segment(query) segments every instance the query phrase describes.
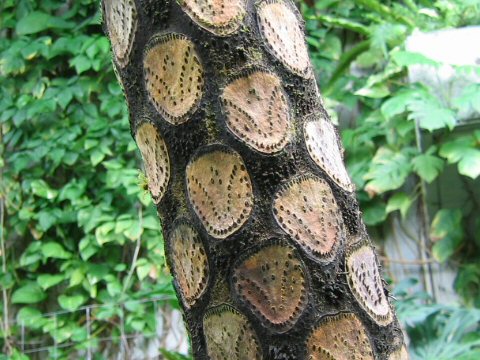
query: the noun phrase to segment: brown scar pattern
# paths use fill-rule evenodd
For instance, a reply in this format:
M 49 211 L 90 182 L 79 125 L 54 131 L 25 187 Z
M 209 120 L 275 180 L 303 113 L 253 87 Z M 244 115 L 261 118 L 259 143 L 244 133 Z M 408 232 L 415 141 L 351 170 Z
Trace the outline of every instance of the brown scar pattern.
M 234 33 L 240 26 L 246 13 L 246 0 L 179 0 L 179 3 L 185 12 L 201 27 L 219 36 L 225 36 Z
M 254 331 L 247 318 L 232 306 L 226 304 L 222 304 L 207 310 L 204 317 L 203 324 L 203 329 L 207 346 L 207 351 L 210 359 L 215 360 L 258 360 L 262 359 L 262 353 L 257 336 Z
M 109 37 L 111 42 L 114 55 L 117 62 L 122 68 L 128 64 L 131 51 L 137 26 L 137 12 L 134 0 L 103 0 L 103 13 L 106 23 Z
M 186 306 L 189 307 L 193 306 L 197 300 L 204 292 L 207 286 L 209 274 L 208 258 L 203 244 L 198 233 L 184 219 L 177 221 L 173 230 L 168 238 L 168 244 L 174 277 L 179 287 Z
M 322 117 L 309 116 L 304 123 L 304 132 L 305 142 L 309 155 L 318 166 L 327 173 L 329 177 L 335 181 L 342 188 L 350 192 L 354 191 L 354 187 L 350 179 L 344 164 L 340 148 L 335 130 L 333 124 Z
M 389 302 L 385 294 L 374 251 L 370 246 L 364 243 L 357 243 L 347 248 L 346 263 L 347 279 L 351 290 L 357 300 L 361 306 L 370 316 L 374 320 L 380 325 L 387 325 L 393 321 L 393 317 Z
M 279 242 L 275 242 L 263 247 L 258 251 L 246 254 L 234 268 L 233 282 L 235 291 L 262 321 L 268 327 L 278 332 L 288 331 L 296 322 L 307 305 L 307 283 L 304 266 L 293 248 Z
M 158 132 L 154 125 L 148 122 L 145 122 L 138 127 L 135 135 L 135 139 L 141 153 L 148 181 L 148 186 L 155 204 L 159 203 L 165 192 L 170 178 L 170 161 L 166 145 L 163 139 Z
M 216 149 L 193 158 L 186 168 L 187 191 L 189 199 L 197 215 L 208 233 L 215 238 L 224 239 L 238 230 L 247 220 L 252 210 L 253 204 L 253 195 L 250 177 L 242 159 L 235 151 L 227 149 Z
M 345 233 L 342 216 L 330 187 L 324 179 L 311 175 L 304 175 L 293 179 L 281 187 L 274 196 L 273 209 L 274 217 L 282 229 L 304 249 L 307 254 L 324 261 L 332 261 L 336 254 L 336 250 L 345 237 Z
M 312 75 L 311 67 L 307 48 L 304 39 L 304 35 L 297 17 L 290 7 L 281 0 L 269 0 L 261 2 L 258 6 L 258 21 L 261 33 L 270 52 L 292 72 L 303 77 L 308 78 Z
M 290 121 L 289 106 L 282 88 L 280 79 L 272 73 L 264 71 L 254 71 L 244 76 L 236 79 L 226 86 L 221 97 L 226 116 L 226 123 L 229 130 L 250 147 L 260 152 L 268 154 L 277 152 L 285 147 L 289 140 Z
M 151 101 L 158 112 L 162 114 L 166 121 L 174 125 L 182 124 L 188 120 L 188 115 L 194 111 L 202 96 L 204 79 L 203 74 L 203 68 L 200 62 L 193 43 L 185 36 L 181 34 L 171 33 L 154 36 L 148 43 L 144 56 L 144 74 L 146 90 Z
M 307 360 L 349 360 L 353 359 L 360 360 L 374 360 L 374 357 L 369 339 L 367 335 L 364 327 L 356 315 L 349 313 L 342 313 L 337 315 L 324 317 L 313 329 L 307 341 Z

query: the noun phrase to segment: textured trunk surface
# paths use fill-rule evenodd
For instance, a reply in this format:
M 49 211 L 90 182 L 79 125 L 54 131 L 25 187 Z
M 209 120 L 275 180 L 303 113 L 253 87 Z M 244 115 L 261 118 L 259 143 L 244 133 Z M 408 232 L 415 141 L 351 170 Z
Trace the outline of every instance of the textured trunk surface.
M 339 137 L 322 104 L 306 48 L 301 17 L 290 0 L 195 0 L 163 1 L 104 0 L 103 7 L 105 28 L 111 40 L 114 64 L 124 89 L 129 107 L 132 133 L 142 154 L 150 191 L 163 225 L 167 257 L 190 334 L 194 359 L 407 359 L 402 334 L 379 271 L 377 258 L 365 230 L 355 197 L 354 187 L 345 169 Z

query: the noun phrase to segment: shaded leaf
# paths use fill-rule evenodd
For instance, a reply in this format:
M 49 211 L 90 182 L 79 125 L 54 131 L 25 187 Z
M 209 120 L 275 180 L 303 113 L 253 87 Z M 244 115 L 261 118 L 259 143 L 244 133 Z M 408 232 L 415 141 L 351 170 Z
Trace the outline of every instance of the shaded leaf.
M 58 302 L 62 309 L 68 310 L 69 311 L 73 311 L 77 310 L 80 306 L 84 304 L 87 298 L 83 295 L 79 294 L 77 295 L 68 296 L 66 295 L 60 295 L 58 298 Z
M 443 262 L 450 258 L 463 242 L 462 212 L 458 209 L 441 209 L 436 214 L 432 222 L 430 232 L 430 237 L 434 243 L 432 250 L 433 255 L 438 262 Z
M 436 156 L 428 154 L 422 154 L 417 156 L 412 160 L 413 166 L 414 171 L 424 180 L 428 183 L 430 183 L 439 175 L 442 170 L 444 165 L 444 161 Z
M 389 213 L 394 211 L 399 210 L 403 218 L 405 218 L 413 202 L 413 199 L 406 194 L 402 192 L 398 192 L 400 193 L 395 193 L 388 201 L 386 208 L 386 212 Z
M 46 297 L 46 293 L 42 290 L 38 284 L 33 282 L 30 282 L 14 291 L 12 295 L 12 303 L 17 304 L 30 304 L 37 303 L 43 301 Z

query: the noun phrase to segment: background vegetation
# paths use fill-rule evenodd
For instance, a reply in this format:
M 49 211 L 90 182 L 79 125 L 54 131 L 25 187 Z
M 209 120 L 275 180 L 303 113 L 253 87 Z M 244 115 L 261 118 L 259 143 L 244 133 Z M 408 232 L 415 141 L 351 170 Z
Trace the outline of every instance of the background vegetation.
M 153 307 L 132 300 L 160 297 L 175 307 L 176 303 L 163 257 L 163 241 L 154 208 L 147 193 L 135 146 L 129 132 L 127 111 L 121 89 L 117 83 L 111 65 L 109 45 L 101 30 L 99 8 L 96 0 L 63 1 L 59 0 L 5 0 L 0 5 L 0 222 L 1 255 L 0 284 L 2 295 L 1 345 L 5 354 L 1 358 L 24 359 L 17 348 L 21 322 L 25 325 L 30 336 L 41 339 L 52 335 L 57 343 L 73 342 L 74 346 L 49 354 L 51 358 L 65 358 L 85 348 L 87 340 L 84 313 L 74 311 L 87 304 L 124 303 L 128 305 L 95 311 L 92 316 L 105 322 L 93 331 L 94 339 L 118 334 L 120 321 L 128 332 L 150 333 L 154 326 Z M 456 98 L 440 98 L 427 87 L 406 82 L 407 66 L 414 64 L 442 65 L 405 49 L 406 38 L 416 30 L 426 31 L 480 24 L 480 0 L 418 0 L 388 1 L 366 0 L 319 0 L 300 4 L 305 18 L 310 48 L 322 93 L 334 119 L 338 111 L 347 109 L 355 114 L 353 121 L 341 124 L 348 168 L 356 184 L 365 219 L 375 237 L 381 239 L 390 226 L 392 216 L 405 216 L 422 196 L 425 183 L 430 183 L 451 167 L 470 184 L 480 175 L 480 128 L 458 134 L 458 113 L 473 108 L 480 112 L 480 84 L 469 86 Z M 395 284 L 398 312 L 410 338 L 410 350 L 414 359 L 480 359 L 480 311 L 480 221 L 478 204 L 465 209 L 442 208 L 432 215 L 432 254 L 438 262 L 455 262 L 459 270 L 455 287 L 463 302 L 454 306 L 433 303 L 427 293 L 412 293 L 413 280 Z M 39 314 L 61 309 L 68 311 L 59 324 Z M 415 125 L 433 140 L 427 149 L 417 147 L 418 132 Z M 457 68 L 464 74 L 480 74 L 479 67 Z M 98 359 L 103 345 L 96 342 Z

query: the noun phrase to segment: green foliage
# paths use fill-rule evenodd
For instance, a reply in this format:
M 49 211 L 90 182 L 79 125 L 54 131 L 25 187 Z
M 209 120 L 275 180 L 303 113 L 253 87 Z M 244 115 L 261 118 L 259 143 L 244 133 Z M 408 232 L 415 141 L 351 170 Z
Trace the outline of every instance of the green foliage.
M 410 356 L 413 360 L 437 359 L 442 360 L 456 359 L 471 360 L 478 359 L 480 355 L 480 310 L 431 303 L 429 296 L 425 293 L 421 293 L 412 289 L 418 281 L 410 279 L 402 282 L 396 287 L 395 294 L 398 299 L 397 314 L 400 320 L 405 324 L 407 333 L 411 339 Z
M 480 2 L 452 0 L 432 1 L 396 1 L 380 2 L 376 0 L 349 1 L 321 0 L 315 2 L 314 8 L 303 7 L 313 60 L 325 99 L 331 113 L 335 114 L 340 103 L 344 112 L 352 111 L 356 119 L 348 126 L 342 126 L 342 135 L 348 168 L 357 187 L 367 225 L 382 225 L 398 210 L 404 218 L 414 201 L 421 194 L 421 186 L 406 186 L 419 179 L 431 184 L 450 168 L 444 164 L 455 165 L 460 175 L 477 180 L 480 175 L 480 130 L 463 133 L 458 122 L 459 114 L 472 109 L 478 110 L 480 84 L 468 85 L 457 97 L 449 99 L 441 98 L 428 87 L 418 84 L 408 83 L 406 76 L 409 65 L 419 65 L 439 68 L 441 64 L 421 54 L 407 51 L 405 45 L 407 37 L 415 31 L 428 31 L 449 27 L 458 27 L 478 22 L 480 18 Z M 443 239 L 435 244 L 433 251 L 438 260 L 446 261 L 456 254 L 457 247 L 469 234 L 455 235 L 455 227 L 466 221 L 465 217 L 480 211 L 478 207 L 468 213 L 448 212 L 449 216 L 457 214 L 442 231 L 449 232 Z M 474 66 L 467 68 L 458 67 L 458 73 L 480 73 L 480 68 Z M 326 50 L 331 48 L 330 44 L 335 44 L 335 53 Z M 419 142 L 428 144 L 423 149 L 418 146 Z M 439 212 L 436 216 L 440 218 L 448 213 Z M 480 255 L 480 248 L 476 245 L 475 254 Z M 433 139 L 426 143 L 422 138 Z
M 7 0 L 0 5 L 0 75 L 2 79 L 0 89 L 0 173 L 0 199 L 5 207 L 3 234 L 6 251 L 2 256 L 7 271 L 0 270 L 1 291 L 6 294 L 11 315 L 16 313 L 16 322 L 2 335 L 1 346 L 4 339 L 19 335 L 19 323 L 24 323 L 30 340 L 46 341 L 45 335 L 54 331 L 58 344 L 72 342 L 81 348 L 87 339 L 82 332 L 85 312 L 66 313 L 56 325 L 39 314 L 63 309 L 70 312 L 89 304 L 109 304 L 164 295 L 176 303 L 170 279 L 164 265 L 163 240 L 154 207 L 138 180 L 140 163 L 135 144 L 131 138 L 124 97 L 113 72 L 109 44 L 101 29 L 98 1 L 84 0 L 73 3 L 56 0 L 43 1 Z M 152 327 L 153 308 L 142 306 L 125 307 L 125 331 L 140 332 Z M 118 332 L 119 311 L 108 312 L 92 310 L 91 317 L 104 320 L 104 325 L 91 331 L 99 338 L 113 336 Z M 77 349 L 71 346 L 61 352 L 58 358 L 66 358 Z M 26 358 L 14 351 L 11 359 Z M 96 342 L 99 349 L 106 343 Z M 134 250 L 138 246 L 138 257 Z
M 318 81 L 333 120 L 342 119 L 339 123 L 349 172 L 356 185 L 365 223 L 370 226 L 370 232 L 382 237 L 384 229 L 390 228 L 393 219 L 400 216 L 405 219 L 413 207 L 422 206 L 429 186 L 435 190 L 443 183 L 451 184 L 455 178 L 455 186 L 465 189 L 465 205 L 436 204 L 430 208 L 430 236 L 432 258 L 440 263 L 453 262 L 459 268 L 454 287 L 467 306 L 480 306 L 480 206 L 478 189 L 480 178 L 480 133 L 478 122 L 466 126 L 459 121 L 460 115 L 480 110 L 480 83 L 468 85 L 457 95 L 439 94 L 422 84 L 408 82 L 407 74 L 411 66 L 423 66 L 432 70 L 439 69 L 444 65 L 421 54 L 406 50 L 406 39 L 415 31 L 426 31 L 480 24 L 480 0 L 407 0 L 403 1 L 355 0 L 317 0 L 312 8 L 303 7 L 310 47 Z M 426 297 L 411 300 L 403 295 L 397 305 L 401 319 L 408 324 L 408 332 L 412 337 L 413 359 L 479 359 L 478 311 L 429 305 Z M 480 66 L 456 66 L 455 71 L 462 77 L 478 78 Z M 336 116 L 337 111 L 345 115 Z M 331 44 L 335 44 L 333 53 Z

